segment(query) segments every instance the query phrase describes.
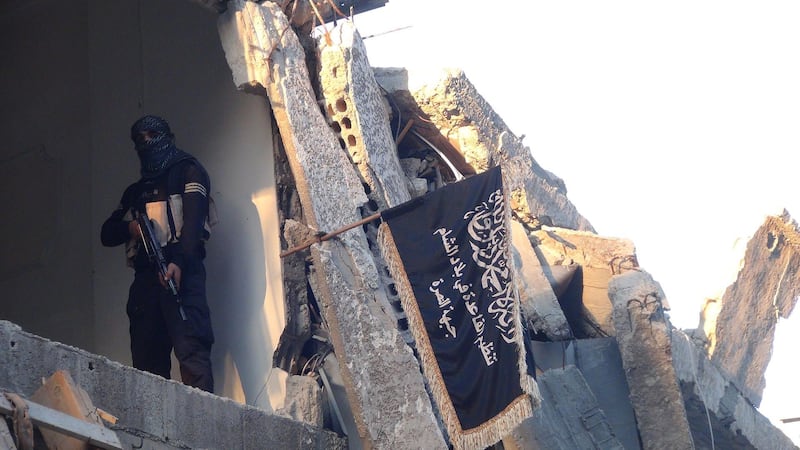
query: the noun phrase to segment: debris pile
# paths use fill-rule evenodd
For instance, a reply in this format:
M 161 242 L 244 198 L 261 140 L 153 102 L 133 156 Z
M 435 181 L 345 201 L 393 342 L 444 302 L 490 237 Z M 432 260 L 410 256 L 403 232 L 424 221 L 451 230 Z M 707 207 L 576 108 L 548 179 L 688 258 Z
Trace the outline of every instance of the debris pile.
M 99 435 L 111 429 L 124 446 L 167 448 L 206 447 L 225 442 L 233 449 L 278 446 L 297 448 L 446 448 L 453 443 L 420 365 L 417 347 L 394 280 L 387 268 L 385 242 L 378 238 L 380 212 L 501 165 L 512 211 L 511 236 L 515 286 L 541 398 L 539 407 L 495 446 L 505 448 L 567 449 L 672 448 L 789 449 L 798 448 L 758 411 L 778 319 L 790 315 L 800 292 L 800 231 L 788 212 L 767 219 L 749 245 L 738 279 L 720 299 L 709 300 L 704 320 L 696 330 L 678 330 L 669 323 L 667 296 L 654 277 L 638 264 L 633 241 L 599 235 L 567 198 L 566 183 L 537 164 L 534 152 L 513 134 L 460 70 L 442 70 L 432 76 L 400 68 L 371 68 L 362 40 L 352 22 L 344 18 L 312 38 L 310 25 L 320 14 L 301 2 L 259 2 L 234 0 L 199 2 L 219 13 L 218 32 L 236 88 L 268 99 L 280 138 L 275 152 L 282 242 L 288 251 L 283 259 L 286 325 L 272 365 L 289 373 L 286 404 L 273 415 L 154 377 L 69 347 L 43 341 L 6 322 L 0 322 L 0 388 L 21 393 L 11 406 L 0 396 L 0 415 L 10 418 L 25 410 L 23 403 L 49 405 L 34 378 L 55 373 L 75 396 L 82 417 L 101 413 L 88 402 L 89 395 L 115 415 L 86 422 Z M 0 420 L 0 445 L 24 437 L 26 427 L 5 428 Z M 50 447 L 54 438 L 40 421 L 41 435 Z M 69 372 L 57 372 L 59 360 L 71 361 Z M 83 433 L 78 441 L 100 444 Z M 70 372 L 86 391 L 71 382 Z

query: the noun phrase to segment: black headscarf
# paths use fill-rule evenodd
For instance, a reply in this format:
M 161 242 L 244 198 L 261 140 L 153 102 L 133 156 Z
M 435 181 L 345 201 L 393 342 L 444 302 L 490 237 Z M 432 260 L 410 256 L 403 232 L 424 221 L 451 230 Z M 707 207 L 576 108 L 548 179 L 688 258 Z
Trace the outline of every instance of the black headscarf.
M 174 137 L 166 120 L 160 117 L 152 115 L 146 115 L 137 120 L 131 127 L 131 136 L 141 164 L 141 177 L 146 178 L 154 178 L 160 176 L 170 167 L 179 161 L 192 157 L 176 147 L 174 141 Z M 151 136 L 149 140 L 144 137 L 143 132 L 150 132 Z

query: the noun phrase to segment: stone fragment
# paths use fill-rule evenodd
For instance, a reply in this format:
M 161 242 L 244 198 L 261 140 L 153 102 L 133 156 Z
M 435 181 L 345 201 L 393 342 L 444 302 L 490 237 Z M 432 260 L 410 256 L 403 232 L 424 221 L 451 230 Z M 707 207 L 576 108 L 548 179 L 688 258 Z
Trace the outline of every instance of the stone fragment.
M 311 323 L 308 302 L 304 256 L 298 252 L 283 258 L 282 276 L 283 280 L 286 309 L 286 322 L 278 344 L 273 355 L 273 367 L 280 368 L 291 373 L 297 373 L 299 368 L 297 366 L 305 344 L 311 333 Z M 284 222 L 283 235 L 289 248 L 296 248 L 305 245 L 315 237 L 305 225 L 292 219 L 288 219 Z
M 424 195 L 428 192 L 428 181 L 423 178 L 415 178 L 411 180 L 412 197 L 418 197 Z
M 407 178 L 412 179 L 416 178 L 423 172 L 425 165 L 425 160 L 417 158 L 406 158 L 398 160 L 402 169 L 404 173 Z
M 286 400 L 283 408 L 277 410 L 276 414 L 292 418 L 295 420 L 308 423 L 316 427 L 323 427 L 324 423 L 324 406 L 323 393 L 316 379 L 308 376 L 291 375 L 286 381 Z

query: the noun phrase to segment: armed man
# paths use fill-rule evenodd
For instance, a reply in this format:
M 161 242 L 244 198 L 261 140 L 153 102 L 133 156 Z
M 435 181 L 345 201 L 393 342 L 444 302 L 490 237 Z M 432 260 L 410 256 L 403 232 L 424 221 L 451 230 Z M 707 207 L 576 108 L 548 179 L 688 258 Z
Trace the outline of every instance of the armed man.
M 213 379 L 210 354 L 214 339 L 206 296 L 205 245 L 210 235 L 209 216 L 210 179 L 205 169 L 196 158 L 178 148 L 168 123 L 163 118 L 147 115 L 136 121 L 131 128 L 131 137 L 139 159 L 141 178 L 126 189 L 118 207 L 104 223 L 101 232 L 101 243 L 106 246 L 125 245 L 128 264 L 136 272 L 130 288 L 126 310 L 129 318 L 132 361 L 135 368 L 170 378 L 172 350 L 178 360 L 183 383 L 213 393 Z

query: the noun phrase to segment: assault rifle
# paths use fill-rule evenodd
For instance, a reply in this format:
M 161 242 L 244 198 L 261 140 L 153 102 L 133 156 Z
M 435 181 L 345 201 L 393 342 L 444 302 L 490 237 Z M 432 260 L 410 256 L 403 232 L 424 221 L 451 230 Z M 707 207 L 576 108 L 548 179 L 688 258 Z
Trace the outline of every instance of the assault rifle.
M 167 269 L 167 265 L 166 260 L 161 250 L 160 242 L 157 239 L 150 220 L 146 213 L 140 213 L 137 217 L 137 222 L 145 250 L 149 258 L 151 264 L 156 267 L 162 280 L 166 280 L 168 284 L 167 289 L 171 291 L 176 298 L 182 320 L 187 320 L 178 291 L 177 287 L 173 279 L 166 279 Z

